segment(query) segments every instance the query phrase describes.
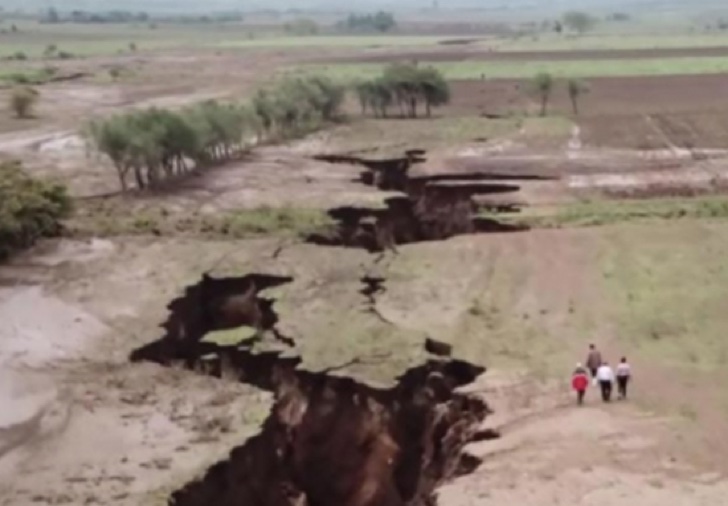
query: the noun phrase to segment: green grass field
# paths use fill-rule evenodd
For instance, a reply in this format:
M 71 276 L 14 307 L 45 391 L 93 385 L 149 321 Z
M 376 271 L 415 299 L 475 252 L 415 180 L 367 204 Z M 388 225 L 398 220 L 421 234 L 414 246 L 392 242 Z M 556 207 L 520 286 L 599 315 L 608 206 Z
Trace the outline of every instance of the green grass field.
M 230 48 L 279 48 L 292 49 L 310 47 L 330 47 L 334 48 L 349 47 L 353 48 L 382 47 L 431 46 L 437 45 L 443 39 L 452 39 L 451 37 L 431 36 L 386 35 L 356 36 L 335 35 L 325 36 L 304 36 L 300 37 L 267 35 L 250 38 L 228 39 L 220 41 L 215 44 L 217 47 Z
M 676 33 L 649 34 L 635 33 L 595 33 L 576 37 L 553 34 L 541 34 L 537 36 L 526 36 L 506 38 L 502 37 L 485 40 L 477 45 L 505 51 L 544 51 L 603 50 L 616 50 L 670 48 L 728 47 L 728 33 L 700 33 L 690 34 L 683 31 Z
M 728 57 L 712 57 L 684 58 L 676 58 L 594 60 L 513 62 L 501 61 L 434 62 L 420 61 L 420 65 L 430 65 L 440 70 L 448 79 L 477 79 L 483 76 L 488 79 L 501 79 L 508 78 L 521 79 L 531 77 L 540 72 L 548 72 L 558 77 L 601 77 L 646 76 L 723 73 L 728 71 Z M 287 69 L 285 72 L 290 74 L 307 73 L 323 74 L 344 82 L 352 82 L 377 76 L 382 72 L 384 64 L 357 64 L 307 65 Z
M 539 208 L 526 209 L 521 213 L 505 216 L 506 220 L 539 228 L 590 227 L 618 224 L 632 222 L 658 222 L 664 220 L 695 219 L 728 219 L 728 198 L 711 196 L 709 197 L 683 198 L 662 198 L 642 200 L 596 200 L 567 204 L 554 208 L 539 209 Z M 503 219 L 505 215 L 499 215 L 498 219 Z
M 652 227 L 623 225 L 606 230 L 601 239 L 603 243 L 601 259 L 602 277 L 608 299 L 613 310 L 619 338 L 639 353 L 658 362 L 682 368 L 710 371 L 720 369 L 728 358 L 728 342 L 725 338 L 726 313 L 725 308 L 728 283 L 728 262 L 724 253 L 728 240 L 728 229 L 724 224 L 702 220 L 686 221 L 662 227 Z
M 254 49 L 277 48 L 292 50 L 309 47 L 363 47 L 431 46 L 448 37 L 436 36 L 378 35 L 366 36 L 311 36 L 297 37 L 283 35 L 279 32 L 254 30 L 243 25 L 214 23 L 206 24 L 110 24 L 106 25 L 92 24 L 69 24 L 49 25 L 26 21 L 15 23 L 19 31 L 15 34 L 7 30 L 0 34 L 0 57 L 11 56 L 21 52 L 30 58 L 41 57 L 46 47 L 54 43 L 59 49 L 81 56 L 110 55 L 128 51 L 132 41 L 140 51 L 157 49 L 191 47 L 216 49 Z
M 40 57 L 48 44 L 55 44 L 62 50 L 81 56 L 114 54 L 127 51 L 132 41 L 140 50 L 159 49 L 177 47 L 199 47 L 241 49 L 254 49 L 277 48 L 289 50 L 314 47 L 351 48 L 434 46 L 446 39 L 471 38 L 454 35 L 325 35 L 296 37 L 283 34 L 281 27 L 260 28 L 243 24 L 227 23 L 200 23 L 178 24 L 171 23 L 87 24 L 66 24 L 50 25 L 27 21 L 14 22 L 18 30 L 17 34 L 10 30 L 11 23 L 6 22 L 0 35 L 0 58 L 22 52 L 31 57 Z M 576 37 L 546 32 L 531 35 L 513 36 L 486 36 L 468 47 L 488 48 L 503 51 L 537 51 L 554 50 L 676 48 L 681 47 L 693 48 L 723 46 L 728 47 L 728 33 L 689 33 L 685 26 L 678 31 L 656 31 L 652 25 L 633 23 L 625 26 L 605 25 L 599 27 L 597 32 Z

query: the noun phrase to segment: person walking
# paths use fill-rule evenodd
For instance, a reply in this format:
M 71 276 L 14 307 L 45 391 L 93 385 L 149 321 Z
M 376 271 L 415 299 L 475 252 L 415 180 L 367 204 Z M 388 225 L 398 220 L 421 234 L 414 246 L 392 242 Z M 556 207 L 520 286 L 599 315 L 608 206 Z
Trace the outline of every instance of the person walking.
M 628 386 L 631 376 L 631 367 L 627 361 L 627 357 L 622 357 L 622 358 L 616 369 L 616 378 L 618 387 L 618 391 L 619 399 L 624 400 L 627 398 L 627 390 Z
M 602 395 L 602 400 L 605 402 L 610 402 L 615 376 L 613 370 L 605 360 L 598 369 L 596 377 L 600 387 Z
M 586 361 L 586 365 L 591 375 L 592 379 L 596 379 L 598 369 L 602 364 L 602 356 L 599 350 L 595 346 L 594 344 L 589 344 L 589 350 L 588 355 Z
M 589 378 L 587 370 L 583 367 L 581 363 L 578 363 L 572 375 L 572 379 L 571 383 L 573 388 L 577 395 L 577 404 L 582 405 L 589 382 Z

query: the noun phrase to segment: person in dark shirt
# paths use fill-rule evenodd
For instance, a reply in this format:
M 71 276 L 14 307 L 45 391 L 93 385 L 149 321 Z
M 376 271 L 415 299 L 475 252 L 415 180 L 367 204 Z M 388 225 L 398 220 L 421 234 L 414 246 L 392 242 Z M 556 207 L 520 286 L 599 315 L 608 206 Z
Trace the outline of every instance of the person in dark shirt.
M 590 344 L 589 349 L 588 355 L 586 361 L 586 365 L 590 373 L 592 378 L 596 378 L 598 368 L 602 365 L 602 356 L 600 351 L 596 348 L 594 344 Z

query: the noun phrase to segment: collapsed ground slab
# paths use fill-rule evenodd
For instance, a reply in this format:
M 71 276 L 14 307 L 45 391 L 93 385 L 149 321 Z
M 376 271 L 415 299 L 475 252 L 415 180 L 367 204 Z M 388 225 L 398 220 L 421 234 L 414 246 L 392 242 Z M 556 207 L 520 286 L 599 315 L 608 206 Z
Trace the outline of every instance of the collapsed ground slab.
M 461 461 L 461 449 L 478 438 L 480 424 L 489 411 L 484 401 L 476 396 L 459 394 L 456 388 L 471 383 L 485 369 L 456 359 L 431 359 L 402 373 L 394 386 L 382 388 L 343 375 L 338 366 L 318 372 L 301 369 L 301 357 L 279 351 L 257 351 L 252 343 L 202 343 L 203 333 L 236 325 L 254 325 L 274 332 L 277 318 L 269 300 L 258 297 L 258 287 L 273 286 L 292 281 L 288 278 L 255 274 L 232 279 L 213 279 L 205 276 L 199 284 L 187 289 L 184 296 L 170 304 L 171 315 L 165 326 L 167 334 L 157 342 L 132 353 L 132 359 L 171 363 L 180 361 L 200 371 L 248 383 L 275 393 L 276 403 L 260 434 L 233 451 L 229 460 L 213 466 L 201 480 L 193 482 L 171 495 L 170 504 L 180 506 L 235 503 L 266 506 L 321 505 L 327 506 L 435 505 L 434 491 L 441 483 L 473 468 L 472 463 Z M 373 307 L 384 280 L 365 276 L 361 293 Z M 233 319 L 215 319 L 209 315 L 231 316 L 224 311 L 237 296 L 243 301 Z

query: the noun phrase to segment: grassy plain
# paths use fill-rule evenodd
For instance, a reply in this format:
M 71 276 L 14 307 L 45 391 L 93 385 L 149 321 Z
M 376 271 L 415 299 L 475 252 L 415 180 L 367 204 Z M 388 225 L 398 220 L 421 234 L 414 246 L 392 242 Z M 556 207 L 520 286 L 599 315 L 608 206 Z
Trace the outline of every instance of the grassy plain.
M 717 47 L 728 46 L 728 33 L 689 33 L 683 27 L 683 30 L 670 33 L 596 33 L 579 36 L 566 36 L 549 33 L 535 36 L 505 37 L 492 38 L 481 41 L 478 45 L 504 51 L 550 51 L 561 50 L 565 51 L 584 50 L 617 50 L 640 49 Z
M 728 72 L 728 57 L 681 57 L 677 58 L 586 60 L 558 61 L 480 61 L 474 60 L 458 62 L 434 62 L 420 61 L 420 65 L 430 65 L 440 70 L 448 79 L 497 79 L 528 78 L 540 72 L 548 72 L 557 77 L 616 77 L 639 76 L 688 75 L 718 73 Z M 373 77 L 380 74 L 385 65 L 365 63 L 359 64 L 347 64 L 309 65 L 299 66 L 287 71 L 291 73 L 310 73 L 323 74 L 342 81 L 349 82 Z
M 326 148 L 336 152 L 360 152 L 375 153 L 380 156 L 399 156 L 406 149 L 425 149 L 429 151 L 448 150 L 473 142 L 482 143 L 501 140 L 517 136 L 526 141 L 563 144 L 568 138 L 572 125 L 567 118 L 556 115 L 544 118 L 515 115 L 493 119 L 476 116 L 439 115 L 437 111 L 432 119 L 411 120 L 396 118 L 385 119 L 365 118 L 337 127 L 328 133 L 326 139 Z
M 51 25 L 26 21 L 14 23 L 19 31 L 13 32 L 7 29 L 0 33 L 0 57 L 12 56 L 20 52 L 31 58 L 41 58 L 48 45 L 56 45 L 58 49 L 79 56 L 126 54 L 131 53 L 130 44 L 134 43 L 138 51 L 192 47 L 196 48 L 247 49 L 279 48 L 288 51 L 309 47 L 354 48 L 378 47 L 433 46 L 443 39 L 453 37 L 405 35 L 361 36 L 332 35 L 312 36 L 288 36 L 275 29 L 264 30 L 231 23 L 157 23 L 103 24 L 65 24 Z
M 527 209 L 520 213 L 513 215 L 512 221 L 538 228 L 590 227 L 637 222 L 651 222 L 658 226 L 661 220 L 697 219 L 728 219 L 728 200 L 722 197 L 699 197 L 697 198 L 662 198 L 638 200 L 615 200 L 597 199 L 563 205 L 553 208 L 536 208 Z

